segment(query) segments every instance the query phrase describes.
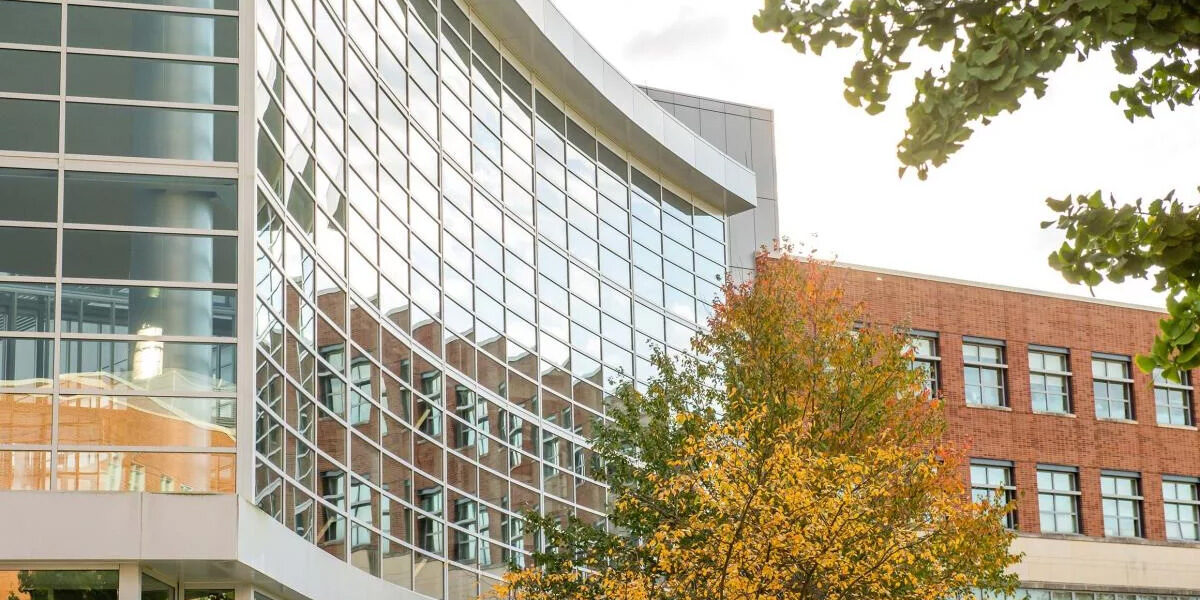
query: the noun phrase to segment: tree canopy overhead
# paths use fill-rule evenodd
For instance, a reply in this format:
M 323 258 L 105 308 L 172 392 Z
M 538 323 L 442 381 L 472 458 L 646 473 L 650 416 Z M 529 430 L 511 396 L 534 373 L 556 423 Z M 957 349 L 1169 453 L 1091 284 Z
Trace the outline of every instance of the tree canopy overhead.
M 845 79 L 845 99 L 872 114 L 882 112 L 891 98 L 894 75 L 909 68 L 914 51 L 927 48 L 941 63 L 915 77 L 915 94 L 907 108 L 908 127 L 897 147 L 901 175 L 910 167 L 923 179 L 964 145 L 976 129 L 1002 113 L 1019 110 L 1022 101 L 1045 94 L 1049 75 L 1071 58 L 1083 60 L 1100 51 L 1111 54 L 1117 71 L 1126 77 L 1109 96 L 1130 120 L 1153 116 L 1157 107 L 1193 106 L 1200 89 L 1200 0 L 766 0 L 753 22 L 760 31 L 782 33 L 782 40 L 800 52 L 820 53 L 829 47 L 855 47 L 862 53 Z M 1177 378 L 1181 370 L 1200 367 L 1200 210 L 1171 195 L 1157 200 L 1122 205 L 1098 191 L 1046 202 L 1059 216 L 1041 226 L 1061 229 L 1067 241 L 1048 260 L 1068 281 L 1093 286 L 1105 279 L 1153 278 L 1156 291 L 1167 292 L 1169 314 L 1152 349 L 1138 361 L 1142 369 L 1164 368 L 1168 377 Z
M 965 488 L 964 450 L 945 441 L 942 408 L 924 387 L 924 373 L 912 368 L 907 336 L 888 328 L 858 327 L 862 314 L 848 307 L 821 265 L 789 258 L 759 261 L 754 282 L 727 286 L 707 332 L 692 345 L 698 356 L 671 361 L 660 353 L 653 360 L 661 373 L 643 394 L 626 385 L 608 412 L 613 421 L 600 426 L 594 449 L 607 465 L 603 477 L 613 499 L 607 531 L 579 521 L 527 515 L 547 545 L 526 568 L 509 573 L 498 595 L 514 600 L 922 600 L 968 594 L 974 587 L 1012 592 L 1017 579 L 1005 570 L 1019 559 L 1008 551 L 1013 534 L 1004 529 L 1001 518 L 1011 507 L 987 500 L 975 502 Z

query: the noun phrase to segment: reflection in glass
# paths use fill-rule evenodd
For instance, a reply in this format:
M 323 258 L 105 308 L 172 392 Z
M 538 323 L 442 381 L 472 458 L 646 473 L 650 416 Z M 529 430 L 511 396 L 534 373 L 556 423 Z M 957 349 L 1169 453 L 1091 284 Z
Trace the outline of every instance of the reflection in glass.
M 57 489 L 61 491 L 139 491 L 165 493 L 230 493 L 234 491 L 236 454 L 85 451 L 59 451 L 56 465 Z
M 50 396 L 29 394 L 7 394 L 0 394 L 0 444 L 46 444 L 51 444 L 52 408 Z M 4 472 L 2 464 L 0 466 L 0 473 Z
M 52 364 L 51 348 L 53 340 L 45 339 L 0 338 L 0 387 L 19 388 L 40 388 L 48 386 Z
M 236 139 L 236 112 L 208 111 L 75 103 L 68 103 L 66 113 L 67 133 L 65 149 L 68 153 L 233 162 L 237 160 Z
M 54 222 L 57 218 L 57 172 L 48 170 L 10 169 L 0 169 L 0 220 Z M 0 66 L 0 81 L 4 79 L 3 66 Z M 0 54 L 0 65 L 3 64 L 4 57 Z
M 29 332 L 51 332 L 54 306 L 54 284 L 6 282 L 0 284 L 0 331 Z
M 0 597 L 12 600 L 118 600 L 118 570 L 102 571 L 70 570 L 42 571 L 0 571 Z
M 155 227 L 233 230 L 237 228 L 237 190 L 235 180 L 222 179 L 98 173 L 67 172 L 64 181 L 64 222 Z
M 235 335 L 236 317 L 236 293 L 232 291 L 129 286 L 73 285 L 63 284 L 62 331 L 67 332 L 117 334 L 131 334 L 148 328 L 161 329 L 161 335 L 176 336 L 212 336 L 231 337 Z M 0 308 L 4 305 L 0 291 Z
M 47 490 L 51 487 L 49 483 L 50 473 L 50 451 L 0 451 L 0 490 Z M 10 593 L 19 591 L 5 586 L 11 586 L 7 572 L 0 571 L 0 593 L 6 592 Z M 16 596 L 26 600 L 30 596 Z
M 69 54 L 67 58 L 67 94 L 73 96 L 129 99 L 152 101 L 232 105 L 237 104 L 237 87 L 236 66 L 231 64 L 178 61 L 83 54 Z M 53 72 L 57 72 L 58 55 L 54 54 Z M 53 93 L 57 93 L 57 78 Z
M 70 230 L 63 233 L 63 276 L 68 277 L 232 283 L 236 283 L 236 237 L 230 237 Z M 0 246 L 3 246 L 3 233 L 0 231 Z
M 111 396 L 77 395 L 61 397 L 58 413 L 59 443 L 73 445 L 149 446 L 206 447 L 231 448 L 235 446 L 235 398 L 177 398 L 146 396 Z
M 218 391 L 225 392 L 235 390 L 235 344 L 182 343 L 153 341 L 63 340 L 59 380 L 61 386 L 72 389 L 102 389 L 157 392 Z
M 237 20 L 232 17 L 197 15 L 86 6 L 71 6 L 68 22 L 68 44 L 74 47 L 206 56 L 237 57 Z

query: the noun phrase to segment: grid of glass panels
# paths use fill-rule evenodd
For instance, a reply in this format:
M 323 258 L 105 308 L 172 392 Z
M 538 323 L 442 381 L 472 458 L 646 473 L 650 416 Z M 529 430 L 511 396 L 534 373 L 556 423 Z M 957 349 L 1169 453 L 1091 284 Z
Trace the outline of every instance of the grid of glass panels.
M 1097 418 L 1102 419 L 1133 420 L 1134 416 L 1132 402 L 1132 383 L 1129 359 L 1116 357 L 1099 357 L 1093 356 L 1092 363 L 1093 387 Z
M 1186 540 L 1195 541 L 1200 540 L 1200 487 L 1196 478 L 1191 478 L 1164 476 L 1162 483 L 1166 535 L 1168 539 Z
M 60 2 L 0 0 L 0 489 L 121 490 L 164 492 L 233 492 L 235 445 L 237 187 L 233 179 L 182 175 L 199 169 L 233 168 L 237 159 L 237 10 L 232 0 L 164 2 L 139 7 L 105 2 L 66 5 Z
M 593 422 L 604 415 L 604 395 L 622 382 L 644 382 L 654 375 L 649 359 L 654 344 L 682 353 L 707 314 L 725 268 L 724 218 L 693 203 L 652 173 L 628 164 L 625 151 L 598 142 L 589 125 L 572 117 L 453 1 L 262 0 L 256 30 L 257 208 L 256 297 L 256 500 L 261 508 L 322 549 L 377 576 L 435 598 L 473 597 L 536 547 L 518 515 L 529 508 L 602 525 L 607 501 L 586 442 Z
M 973 460 L 970 464 L 971 492 L 972 498 L 975 502 L 991 502 L 1003 506 L 1011 504 L 1015 500 L 1016 490 L 1012 464 L 999 461 L 983 460 Z M 1005 514 L 1002 518 L 1005 527 L 1011 529 L 1016 528 L 1017 516 L 1015 507 L 1011 511 Z
M 1080 495 L 1077 470 L 1052 467 L 1039 467 L 1037 471 L 1038 497 L 1041 531 L 1047 533 L 1080 533 Z
M 1101 481 L 1102 509 L 1106 536 L 1115 537 L 1139 537 L 1143 536 L 1142 525 L 1142 506 L 1141 481 L 1139 476 L 1130 474 L 1102 474 Z
M 975 342 L 964 342 L 963 348 L 965 395 L 967 404 L 1000 407 L 1007 406 L 1007 396 L 1005 390 L 1005 371 L 1006 367 L 1003 345 L 993 343 Z
M 1155 405 L 1157 423 L 1161 425 L 1168 425 L 1189 426 L 1193 425 L 1192 408 L 1193 387 L 1191 383 L 1190 373 L 1184 372 L 1179 382 L 1167 380 L 1160 369 L 1155 369 L 1153 373 Z
M 1057 414 L 1071 414 L 1068 354 L 1066 350 L 1037 349 L 1029 351 L 1028 355 L 1030 374 L 1030 382 L 1032 409 L 1037 412 Z

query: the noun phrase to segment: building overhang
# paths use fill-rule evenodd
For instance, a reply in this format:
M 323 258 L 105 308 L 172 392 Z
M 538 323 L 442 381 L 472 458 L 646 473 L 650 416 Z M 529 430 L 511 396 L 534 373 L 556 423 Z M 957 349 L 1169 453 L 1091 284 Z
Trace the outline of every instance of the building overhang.
M 13 492 L 0 492 L 0 514 L 9 515 L 0 538 L 0 567 L 84 565 L 135 563 L 189 581 L 214 581 L 252 584 L 281 598 L 393 598 L 399 600 L 428 600 L 420 594 L 385 581 L 332 556 L 298 536 L 245 499 L 233 494 L 196 495 L 123 492 Z
M 579 113 L 586 115 L 600 131 L 667 178 L 730 215 L 755 208 L 757 202 L 756 179 L 753 171 L 722 152 L 682 123 L 626 78 L 596 51 L 566 19 L 550 0 L 467 0 L 472 9 L 517 59 L 534 71 L 540 81 Z

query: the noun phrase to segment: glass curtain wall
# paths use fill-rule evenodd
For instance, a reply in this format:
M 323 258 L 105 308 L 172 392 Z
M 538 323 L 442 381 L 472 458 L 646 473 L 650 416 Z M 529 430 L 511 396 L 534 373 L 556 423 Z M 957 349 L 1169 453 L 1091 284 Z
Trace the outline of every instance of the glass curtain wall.
M 168 492 L 232 492 L 234 487 L 237 242 L 237 181 L 198 174 L 222 169 L 236 174 L 237 72 L 237 6 L 234 0 L 165 0 L 144 5 L 0 0 L 0 489 L 117 490 Z
M 626 150 L 598 142 L 589 123 L 575 118 L 453 1 L 262 0 L 256 29 L 257 209 L 255 346 L 256 358 L 255 494 L 259 507 L 321 549 L 372 574 L 435 598 L 469 598 L 493 585 L 511 560 L 519 563 L 536 547 L 518 515 L 530 508 L 603 525 L 607 491 L 596 481 L 587 440 L 592 424 L 604 416 L 604 396 L 622 382 L 644 383 L 655 374 L 648 360 L 655 344 L 679 354 L 707 315 L 725 269 L 724 216 L 702 209 L 657 174 L 628 163 Z

